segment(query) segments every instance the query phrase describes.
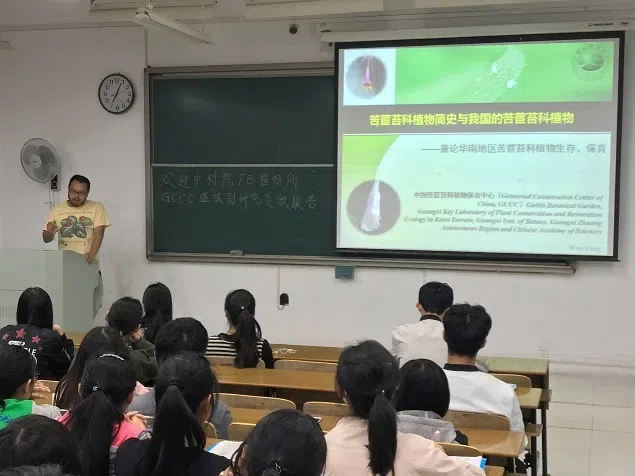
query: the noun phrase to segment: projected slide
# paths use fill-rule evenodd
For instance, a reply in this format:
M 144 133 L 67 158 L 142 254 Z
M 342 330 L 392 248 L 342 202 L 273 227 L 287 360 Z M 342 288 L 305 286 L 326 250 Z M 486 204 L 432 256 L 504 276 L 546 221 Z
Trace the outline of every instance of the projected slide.
M 343 45 L 338 48 L 339 86 L 338 133 L 338 210 L 337 247 L 341 249 L 460 253 L 608 257 L 614 257 L 615 212 L 618 146 L 619 37 L 549 41 L 468 44 L 362 48 Z

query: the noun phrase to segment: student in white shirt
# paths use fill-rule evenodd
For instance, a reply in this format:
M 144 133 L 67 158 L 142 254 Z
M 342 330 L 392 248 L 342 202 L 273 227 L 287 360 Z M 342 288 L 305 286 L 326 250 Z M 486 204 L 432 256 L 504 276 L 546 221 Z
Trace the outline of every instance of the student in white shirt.
M 448 284 L 437 282 L 428 282 L 420 288 L 418 301 L 416 306 L 421 316 L 419 322 L 397 326 L 392 333 L 392 353 L 401 366 L 411 360 L 424 358 L 433 361 L 442 367 L 447 361 L 448 353 L 446 344 L 443 338 L 443 317 L 448 308 L 452 306 L 454 297 L 452 288 Z
M 444 336 L 448 346 L 448 363 L 444 366 L 450 387 L 450 410 L 502 415 L 509 419 L 511 431 L 521 432 L 525 431 L 520 405 L 513 387 L 491 375 L 480 371 L 476 366 L 477 353 L 485 346 L 487 337 L 492 327 L 492 319 L 482 306 L 472 306 L 468 304 L 453 305 L 446 313 L 443 320 Z

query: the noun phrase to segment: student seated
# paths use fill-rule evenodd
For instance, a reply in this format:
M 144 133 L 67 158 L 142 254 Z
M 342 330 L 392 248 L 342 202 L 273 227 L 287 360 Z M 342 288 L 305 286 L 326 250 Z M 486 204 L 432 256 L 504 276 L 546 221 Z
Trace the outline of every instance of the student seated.
M 326 444 L 323 432 L 315 419 L 295 410 L 278 410 L 260 420 L 248 437 L 241 445 L 234 455 L 231 468 L 224 474 L 230 476 L 322 476 L 326 459 Z
M 126 406 L 132 401 L 135 384 L 134 370 L 130 361 L 116 354 L 103 354 L 87 363 L 79 388 L 81 400 L 58 420 L 66 426 L 79 444 L 84 472 L 85 476 L 105 476 L 114 474 L 114 460 L 117 449 L 126 441 L 133 438 L 145 439 L 150 437 L 143 420 L 134 414 L 126 414 Z
M 145 329 L 144 336 L 147 341 L 154 344 L 157 333 L 162 326 L 173 320 L 173 310 L 171 293 L 168 287 L 162 283 L 155 283 L 147 287 L 143 295 L 142 301 L 143 307 L 145 313 L 142 322 L 142 327 Z
M 37 365 L 35 360 L 28 350 L 14 345 L 0 346 L 0 429 L 4 428 L 12 421 L 31 414 L 40 415 L 54 419 L 61 415 L 59 408 L 49 405 L 38 405 L 31 399 L 37 377 Z
M 394 398 L 398 421 L 398 431 L 405 433 L 417 434 L 436 442 L 468 444 L 467 437 L 454 429 L 453 423 L 443 420 L 449 408 L 450 394 L 448 380 L 442 368 L 432 361 L 425 359 L 418 359 L 407 362 L 401 369 L 401 382 Z
M 75 476 L 82 476 L 82 468 L 80 462 L 79 447 L 66 428 L 58 422 L 47 417 L 36 415 L 30 415 L 11 422 L 4 430 L 0 431 L 0 470 L 22 466 L 37 466 L 49 464 L 59 465 L 64 473 Z
M 161 365 L 166 359 L 182 352 L 191 351 L 204 356 L 208 340 L 208 334 L 206 329 L 198 320 L 191 318 L 178 318 L 162 326 L 156 337 L 156 355 L 160 370 Z M 232 422 L 232 417 L 229 408 L 222 402 L 218 400 L 210 421 L 215 426 L 219 438 L 227 439 L 229 426 Z M 150 391 L 134 398 L 127 411 L 136 411 L 145 416 L 154 416 L 156 411 L 155 390 L 150 388 Z
M 157 407 L 151 440 L 132 440 L 121 446 L 116 457 L 115 474 L 119 476 L 180 476 L 217 475 L 228 467 L 230 462 L 225 458 L 205 451 L 206 437 L 203 425 L 214 408 L 218 383 L 211 369 L 208 361 L 203 355 L 192 352 L 185 352 L 168 358 L 162 362 L 156 381 L 155 392 Z
M 421 316 L 419 322 L 397 326 L 392 333 L 392 353 L 398 361 L 401 366 L 412 359 L 426 358 L 442 366 L 447 362 L 447 346 L 443 339 L 443 316 L 448 308 L 453 304 L 453 289 L 448 284 L 437 282 L 428 282 L 420 288 L 418 300 L 416 307 Z
M 390 401 L 400 382 L 399 366 L 388 350 L 375 341 L 365 341 L 344 350 L 340 357 L 336 373 L 337 392 L 350 408 L 353 417 L 342 418 L 326 436 L 327 448 L 327 460 L 325 476 L 351 476 L 391 475 L 430 476 L 435 475 L 456 476 L 484 475 L 483 471 L 467 463 L 452 460 L 433 442 L 418 435 L 398 433 L 396 412 Z
M 109 327 L 95 327 L 88 332 L 84 337 L 76 354 L 76 356 L 68 372 L 60 381 L 57 387 L 54 399 L 54 404 L 58 407 L 64 409 L 69 409 L 81 400 L 78 390 L 87 362 L 103 354 L 115 354 L 128 357 L 130 350 L 123 341 L 120 334 L 115 328 Z M 149 391 L 138 382 L 135 388 L 135 396 L 145 393 Z
M 46 380 L 57 380 L 67 372 L 74 355 L 74 345 L 72 340 L 68 339 L 60 327 L 54 324 L 52 300 L 46 291 L 37 287 L 26 289 L 21 295 L 18 301 L 16 315 L 17 325 L 10 325 L 0 329 L 0 345 L 18 345 L 28 349 L 37 361 L 39 378 Z
M 124 297 L 116 301 L 111 307 L 107 315 L 106 319 L 109 325 L 119 331 L 125 342 L 131 349 L 130 357 L 134 365 L 138 381 L 145 385 L 153 381 L 156 376 L 158 366 L 156 361 L 154 345 L 146 340 L 141 326 L 143 315 L 143 309 L 141 303 L 136 299 L 128 297 Z
M 502 415 L 510 419 L 511 431 L 521 432 L 525 431 L 520 404 L 512 386 L 491 375 L 480 371 L 476 366 L 477 353 L 484 347 L 492 325 L 491 318 L 483 307 L 478 305 L 460 304 L 451 307 L 444 316 L 444 337 L 447 343 L 449 352 L 448 361 L 444 368 L 449 381 L 450 393 L 450 410 Z
M 256 367 L 259 360 L 263 360 L 267 368 L 273 368 L 274 363 L 272 350 L 267 340 L 262 339 L 262 332 L 259 324 L 255 318 L 255 298 L 248 290 L 240 289 L 229 293 L 225 300 L 225 312 L 229 328 L 227 332 L 209 338 L 206 355 L 214 357 L 229 357 L 234 358 L 234 365 L 238 368 L 245 368 Z

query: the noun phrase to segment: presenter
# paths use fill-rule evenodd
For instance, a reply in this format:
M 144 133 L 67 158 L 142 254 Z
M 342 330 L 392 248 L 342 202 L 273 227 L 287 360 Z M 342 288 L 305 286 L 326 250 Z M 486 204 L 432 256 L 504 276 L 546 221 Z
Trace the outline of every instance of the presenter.
M 58 233 L 58 249 L 75 252 L 85 256 L 86 261 L 89 265 L 96 261 L 103 241 L 105 230 L 111 224 L 102 203 L 87 200 L 90 190 L 90 180 L 82 175 L 74 175 L 70 180 L 68 188 L 68 200 L 55 206 L 50 212 L 42 234 L 43 242 L 50 243 Z M 102 306 L 103 290 L 103 282 L 100 270 L 98 285 L 93 295 L 94 317 Z
M 55 206 L 50 212 L 45 226 L 42 233 L 43 240 L 46 244 L 52 241 L 59 232 L 58 244 L 59 250 L 72 251 L 84 255 L 88 264 L 92 264 L 96 260 L 103 241 L 105 230 L 111 224 L 102 203 L 87 200 L 90 189 L 90 180 L 82 175 L 74 175 L 70 180 L 68 188 L 68 200 Z

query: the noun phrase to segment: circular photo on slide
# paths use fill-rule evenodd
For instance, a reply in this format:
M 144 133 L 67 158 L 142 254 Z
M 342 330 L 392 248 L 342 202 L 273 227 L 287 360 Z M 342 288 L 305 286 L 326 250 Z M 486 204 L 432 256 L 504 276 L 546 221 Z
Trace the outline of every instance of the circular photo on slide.
M 346 75 L 346 83 L 349 90 L 352 94 L 362 99 L 369 99 L 375 97 L 385 88 L 387 71 L 384 64 L 378 57 L 372 56 L 361 56 L 354 60 L 349 66 Z
M 387 232 L 393 228 L 397 221 L 400 215 L 400 200 L 396 191 L 389 185 L 383 181 L 371 180 L 358 185 L 349 196 L 347 204 L 347 211 L 350 221 L 357 229 L 366 234 L 371 235 L 380 235 Z
M 582 47 L 576 51 L 572 59 L 572 67 L 575 74 L 581 79 L 587 81 L 595 81 L 604 77 L 612 67 L 612 63 L 608 60 L 609 54 L 604 44 L 600 43 L 592 43 Z

